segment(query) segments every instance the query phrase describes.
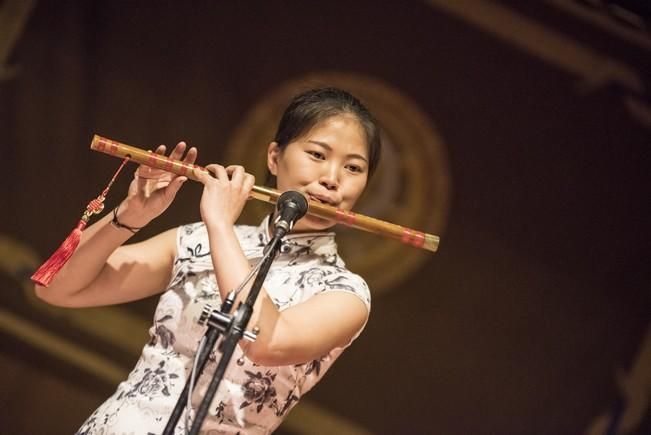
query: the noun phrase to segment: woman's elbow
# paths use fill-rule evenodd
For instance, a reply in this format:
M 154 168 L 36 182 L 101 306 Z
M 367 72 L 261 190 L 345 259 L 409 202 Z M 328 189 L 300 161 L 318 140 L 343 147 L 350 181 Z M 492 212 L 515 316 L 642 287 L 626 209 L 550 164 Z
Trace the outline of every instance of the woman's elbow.
M 283 365 L 283 358 L 276 352 L 271 349 L 267 346 L 264 346 L 259 343 L 250 343 L 246 342 L 243 346 L 246 357 L 255 364 L 262 366 L 273 367 Z
M 46 303 L 53 306 L 70 308 L 75 306 L 72 302 L 72 298 L 68 295 L 63 296 L 58 292 L 54 291 L 50 288 L 34 284 L 34 292 L 37 298 Z
M 267 342 L 263 339 L 252 343 L 246 342 L 241 344 L 247 358 L 254 363 L 262 366 L 273 367 L 300 364 L 314 359 L 316 354 L 321 355 L 324 353 L 311 348 L 298 347 L 292 343 L 274 342 Z
M 46 287 L 42 286 L 38 284 L 34 284 L 34 293 L 38 299 L 39 299 L 44 302 L 51 304 L 50 299 L 51 301 L 51 294 Z

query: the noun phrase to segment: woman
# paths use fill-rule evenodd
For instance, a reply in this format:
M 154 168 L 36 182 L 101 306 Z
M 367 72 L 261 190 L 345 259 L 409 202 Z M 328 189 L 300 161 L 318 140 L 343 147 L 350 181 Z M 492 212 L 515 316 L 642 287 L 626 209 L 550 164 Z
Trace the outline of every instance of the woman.
M 204 188 L 200 206 L 202 222 L 181 226 L 139 243 L 122 246 L 133 233 L 166 210 L 187 178 L 142 166 L 137 170 L 126 197 L 115 211 L 85 230 L 79 248 L 48 288 L 36 287 L 36 294 L 49 303 L 69 307 L 82 307 L 122 303 L 162 293 L 150 331 L 151 337 L 133 371 L 116 392 L 89 417 L 77 434 L 161 433 L 189 374 L 198 343 L 205 331 L 193 319 L 198 307 L 209 302 L 217 307 L 230 291 L 238 287 L 258 260 L 273 228 L 269 216 L 257 227 L 235 225 L 254 185 L 254 178 L 240 166 L 224 167 L 214 164 L 206 166 L 216 176 L 200 175 Z M 201 430 L 212 433 L 271 434 L 303 394 L 312 388 L 339 355 L 357 337 L 365 325 L 370 311 L 370 293 L 363 279 L 347 270 L 337 253 L 333 233 L 327 231 L 335 222 L 307 215 L 298 221 L 284 241 L 282 252 L 274 262 L 256 302 L 249 327 L 258 326 L 260 330 L 256 342 L 239 344 L 233 358 L 239 363 L 230 365 Z M 332 87 L 304 92 L 293 100 L 282 117 L 275 140 L 267 146 L 267 163 L 271 181 L 280 191 L 297 190 L 313 200 L 350 210 L 362 193 L 378 162 L 380 149 L 379 130 L 366 108 L 349 93 Z M 193 164 L 198 152 L 181 141 L 169 156 Z M 194 409 L 200 402 L 215 365 L 209 363 L 192 396 Z M 183 418 L 175 430 L 183 434 Z M 156 152 L 163 154 L 167 150 L 161 145 Z M 237 298 L 246 298 L 246 287 Z

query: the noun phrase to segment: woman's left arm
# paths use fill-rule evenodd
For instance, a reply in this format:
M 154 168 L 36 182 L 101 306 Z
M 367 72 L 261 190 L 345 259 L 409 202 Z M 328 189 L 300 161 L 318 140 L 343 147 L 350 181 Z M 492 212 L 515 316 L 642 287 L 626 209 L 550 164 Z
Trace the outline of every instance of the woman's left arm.
M 247 348 L 246 354 L 248 358 L 259 364 L 270 366 L 297 364 L 320 358 L 336 347 L 344 347 L 350 343 L 364 326 L 368 317 L 368 310 L 360 298 L 346 291 L 329 291 L 315 296 L 304 302 L 279 312 L 266 293 L 258 309 L 259 315 L 256 323 L 250 322 L 260 328 L 258 339 Z

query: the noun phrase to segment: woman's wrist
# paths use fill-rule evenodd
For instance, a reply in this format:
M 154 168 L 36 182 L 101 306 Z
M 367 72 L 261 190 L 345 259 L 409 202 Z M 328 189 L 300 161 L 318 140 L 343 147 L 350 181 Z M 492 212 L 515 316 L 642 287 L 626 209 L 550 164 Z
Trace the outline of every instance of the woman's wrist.
M 134 233 L 146 226 L 153 220 L 153 217 L 148 217 L 142 209 L 138 211 L 138 207 L 133 205 L 129 200 L 125 200 L 113 209 L 113 218 L 111 222 L 115 227 L 129 230 Z
M 137 233 L 143 227 L 134 227 L 127 225 L 123 223 L 118 219 L 119 205 L 115 208 L 114 208 L 112 213 L 113 215 L 111 222 L 111 223 L 115 228 L 120 229 L 124 229 L 131 232 L 133 234 Z
M 223 234 L 226 232 L 233 232 L 234 224 L 224 220 L 216 220 L 214 221 L 204 221 L 205 225 L 209 232 L 212 232 L 216 234 Z

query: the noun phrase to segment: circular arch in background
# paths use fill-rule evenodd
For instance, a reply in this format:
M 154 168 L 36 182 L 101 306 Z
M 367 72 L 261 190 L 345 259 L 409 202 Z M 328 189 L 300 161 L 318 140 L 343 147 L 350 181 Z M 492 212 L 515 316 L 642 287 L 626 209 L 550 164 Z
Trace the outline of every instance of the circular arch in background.
M 314 87 L 333 86 L 347 90 L 360 99 L 374 115 L 381 127 L 383 143 L 382 158 L 373 178 L 355 207 L 356 212 L 425 232 L 441 235 L 444 230 L 448 214 L 451 184 L 445 146 L 432 123 L 413 101 L 385 82 L 371 77 L 356 74 L 334 72 L 312 74 L 284 83 L 262 97 L 246 114 L 236 129 L 227 146 L 227 164 L 240 163 L 256 176 L 256 184 L 263 185 L 266 172 L 266 146 L 273 140 L 280 117 L 292 97 L 301 92 Z M 347 263 L 348 268 L 364 277 L 375 295 L 396 287 L 435 254 L 431 252 L 403 245 L 399 242 L 361 231 L 337 225 L 337 237 L 340 253 Z M 247 206 L 241 220 L 249 224 L 257 224 L 270 210 L 270 204 L 256 202 Z

